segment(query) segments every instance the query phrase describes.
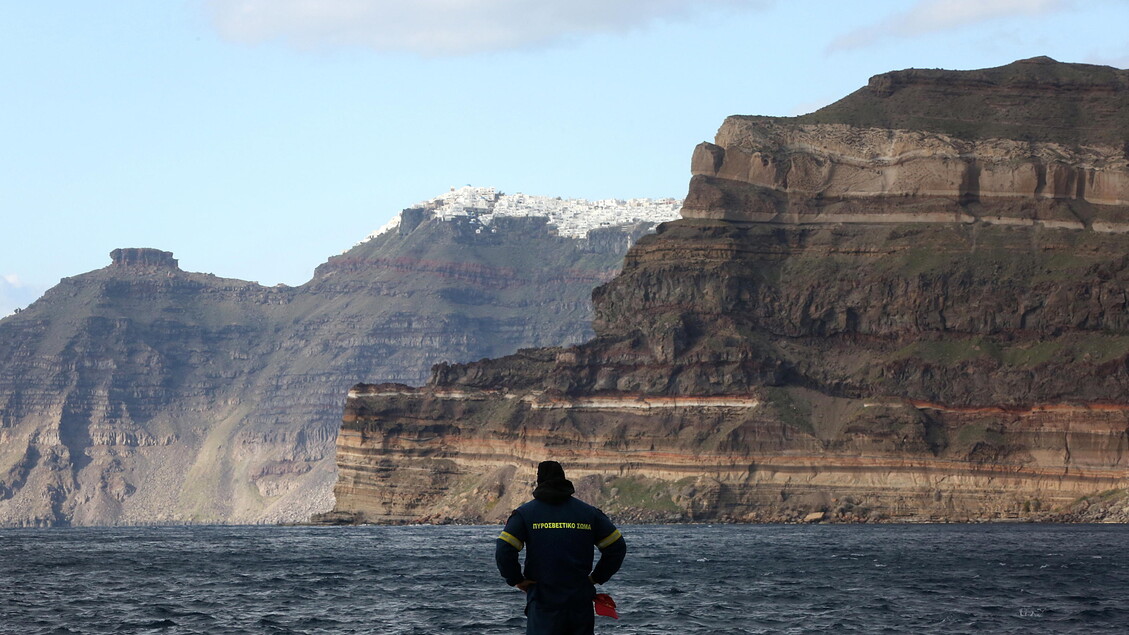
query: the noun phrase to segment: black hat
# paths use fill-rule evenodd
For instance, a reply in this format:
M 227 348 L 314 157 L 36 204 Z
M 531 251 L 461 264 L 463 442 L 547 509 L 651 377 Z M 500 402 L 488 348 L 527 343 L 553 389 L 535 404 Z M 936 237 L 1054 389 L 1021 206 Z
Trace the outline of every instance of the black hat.
M 563 468 L 559 462 L 555 461 L 544 461 L 538 464 L 537 477 L 537 483 L 540 484 L 548 480 L 555 479 L 565 479 L 565 474 Z

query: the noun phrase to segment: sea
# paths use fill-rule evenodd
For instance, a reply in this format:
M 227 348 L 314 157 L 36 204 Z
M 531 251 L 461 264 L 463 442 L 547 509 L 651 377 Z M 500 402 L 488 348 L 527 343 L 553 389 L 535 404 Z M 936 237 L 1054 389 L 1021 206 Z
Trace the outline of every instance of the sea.
M 623 569 L 602 590 L 615 598 L 620 618 L 597 617 L 596 633 L 671 634 L 804 633 L 1129 633 L 1129 527 L 1122 525 L 983 524 L 977 525 L 710 525 L 622 526 L 629 550 Z M 0 529 L 0 633 L 240 633 L 523 634 L 524 594 L 503 584 L 492 557 L 499 526 L 295 527 L 268 526 Z

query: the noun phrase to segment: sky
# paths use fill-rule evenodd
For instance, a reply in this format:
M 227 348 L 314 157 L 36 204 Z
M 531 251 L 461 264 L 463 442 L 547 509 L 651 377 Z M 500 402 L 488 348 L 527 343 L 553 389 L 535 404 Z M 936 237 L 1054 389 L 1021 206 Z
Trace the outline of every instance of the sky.
M 592 199 L 685 196 L 692 150 L 732 114 L 795 115 L 815 110 L 862 87 L 873 74 L 908 68 L 981 69 L 1043 54 L 1062 61 L 1129 66 L 1129 0 L 732 0 L 102 0 L 39 0 L 0 3 L 0 315 L 27 305 L 62 278 L 105 267 L 115 247 L 150 247 L 172 251 L 183 269 L 269 284 L 304 284 L 319 263 L 351 247 L 402 209 L 461 185 L 492 186 L 505 192 Z

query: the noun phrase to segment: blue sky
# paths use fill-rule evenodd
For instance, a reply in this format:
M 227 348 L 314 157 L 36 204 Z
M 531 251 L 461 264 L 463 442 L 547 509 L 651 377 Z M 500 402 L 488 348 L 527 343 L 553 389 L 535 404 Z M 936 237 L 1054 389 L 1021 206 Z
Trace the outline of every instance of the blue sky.
M 684 196 L 691 152 L 731 114 L 794 115 L 816 109 L 860 87 L 874 74 L 902 68 L 982 68 L 1036 55 L 1129 68 L 1129 0 L 872 0 L 865 3 L 809 0 L 424 0 L 397 2 L 354 0 L 41 0 L 0 6 L 0 144 L 0 316 L 31 301 L 59 279 L 105 266 L 116 247 L 154 247 L 174 252 L 183 269 L 270 283 L 302 284 L 327 257 L 347 249 L 404 207 L 464 184 L 495 186 L 507 192 L 583 198 Z

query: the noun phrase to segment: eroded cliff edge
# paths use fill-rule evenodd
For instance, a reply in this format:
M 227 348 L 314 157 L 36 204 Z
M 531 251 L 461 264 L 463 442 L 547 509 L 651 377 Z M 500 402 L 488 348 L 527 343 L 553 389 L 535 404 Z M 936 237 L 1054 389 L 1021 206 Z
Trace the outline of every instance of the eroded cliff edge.
M 427 386 L 358 385 L 350 392 L 337 448 L 336 508 L 326 521 L 498 520 L 526 496 L 536 461 L 551 457 L 566 463 L 585 497 L 628 519 L 774 521 L 824 515 L 838 520 L 1073 518 L 1079 500 L 1102 498 L 1129 485 L 1129 193 L 1129 71 L 1036 58 L 982 71 L 903 71 L 873 78 L 866 88 L 819 112 L 799 118 L 730 117 L 713 143 L 698 146 L 682 220 L 665 224 L 630 250 L 621 274 L 594 292 L 596 338 L 574 347 L 526 350 L 502 359 L 436 367 Z

